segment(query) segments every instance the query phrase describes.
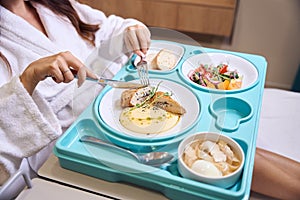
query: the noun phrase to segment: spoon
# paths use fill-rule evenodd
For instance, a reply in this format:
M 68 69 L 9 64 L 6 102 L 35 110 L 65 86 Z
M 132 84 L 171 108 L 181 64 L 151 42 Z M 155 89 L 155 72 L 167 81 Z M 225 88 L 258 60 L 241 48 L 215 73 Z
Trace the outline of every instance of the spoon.
M 167 152 L 160 152 L 140 153 L 135 153 L 129 150 L 121 148 L 122 147 L 116 146 L 108 142 L 102 140 L 98 138 L 91 136 L 83 135 L 80 139 L 81 142 L 86 142 L 104 146 L 106 146 L 114 148 L 120 150 L 129 154 L 138 160 L 140 163 L 152 166 L 160 166 L 166 163 L 168 163 L 172 161 L 174 157 L 173 155 Z

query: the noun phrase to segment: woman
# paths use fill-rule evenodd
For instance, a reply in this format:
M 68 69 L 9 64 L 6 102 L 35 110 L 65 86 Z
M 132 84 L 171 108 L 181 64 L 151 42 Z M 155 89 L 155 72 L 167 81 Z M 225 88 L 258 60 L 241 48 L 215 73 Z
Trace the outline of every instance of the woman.
M 21 166 L 26 169 L 32 168 L 35 172 L 47 157 L 51 151 L 53 143 L 73 121 L 80 112 L 84 109 L 88 102 L 72 107 L 72 103 L 82 101 L 74 92 L 74 77 L 71 72 L 70 67 L 77 71 L 79 78 L 78 85 L 81 86 L 86 76 L 95 77 L 93 73 L 82 64 L 94 50 L 105 60 L 113 60 L 117 70 L 127 59 L 128 52 L 133 51 L 139 55 L 144 54 L 149 46 L 150 34 L 143 24 L 134 20 L 125 20 L 115 16 L 106 17 L 103 13 L 74 1 L 64 0 L 33 0 L 29 1 L 17 0 L 0 0 L 0 13 L 1 17 L 0 30 L 0 86 L 0 169 L 0 183 L 2 183 Z M 298 196 L 299 174 L 299 163 L 263 150 L 257 149 L 254 171 L 252 190 L 265 194 L 286 199 L 292 199 Z M 90 90 L 78 96 L 87 96 Z M 125 41 L 127 48 L 122 48 Z M 285 189 L 280 188 L 290 188 L 289 192 Z M 286 171 L 288 167 L 292 170 Z
M 83 64 L 90 54 L 98 49 L 98 57 L 103 57 L 103 60 L 112 60 L 112 66 L 118 69 L 126 62 L 132 51 L 141 56 L 146 52 L 150 44 L 150 31 L 141 23 L 132 19 L 123 19 L 114 15 L 107 17 L 101 12 L 72 0 L 32 0 L 28 1 L 18 0 L 0 0 L 0 13 L 1 17 L 0 32 L 0 55 L 2 59 L 0 59 L 0 139 L 0 183 L 5 182 L 11 174 L 15 173 L 19 169 L 20 165 L 26 169 L 36 171 L 49 154 L 53 143 L 75 119 L 74 109 L 78 109 L 75 114 L 79 114 L 87 105 L 73 105 L 74 99 L 87 96 L 89 91 L 84 91 L 79 95 L 74 93 L 74 70 L 78 75 L 78 86 L 82 85 L 86 76 L 96 79 L 96 75 Z

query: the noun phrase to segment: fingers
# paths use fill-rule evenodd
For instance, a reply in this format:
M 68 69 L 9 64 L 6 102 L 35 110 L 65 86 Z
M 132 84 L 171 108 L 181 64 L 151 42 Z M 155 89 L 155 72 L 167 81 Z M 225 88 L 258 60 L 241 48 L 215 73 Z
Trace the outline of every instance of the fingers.
M 58 55 L 58 59 L 64 59 L 60 61 L 65 61 L 66 64 L 68 68 L 71 67 L 75 70 L 78 71 L 79 71 L 80 68 L 84 66 L 84 65 L 79 59 L 74 56 L 70 52 L 66 51 L 67 52 L 62 52 L 58 54 L 56 55 Z
M 54 81 L 58 83 L 64 82 L 67 83 L 73 80 L 74 78 L 74 77 L 69 68 L 69 66 L 67 62 L 65 60 L 61 55 L 58 55 L 56 59 L 57 59 L 53 66 L 52 70 L 51 75 Z
M 30 95 L 35 88 L 38 83 L 48 77 L 52 77 L 52 78 L 57 84 L 62 82 L 67 83 L 74 79 L 74 73 L 78 72 L 79 79 L 78 86 L 82 85 L 85 80 L 87 76 L 93 78 L 98 78 L 95 74 L 83 65 L 84 64 L 69 52 L 62 52 L 57 54 L 50 56 L 42 58 L 31 63 L 24 71 L 20 76 L 20 80 Z
M 136 32 L 139 39 L 140 46 L 141 50 L 144 54 L 146 54 L 148 49 L 149 49 L 150 43 L 150 31 L 146 28 L 141 28 L 140 30 Z
M 86 67 L 84 67 L 86 72 L 87 77 L 93 78 L 94 79 L 98 79 L 98 76 L 88 68 Z
M 85 80 L 87 75 L 86 71 L 84 67 L 83 67 L 81 68 L 80 68 L 77 74 L 78 78 L 78 81 L 77 84 L 79 88 L 83 83 Z
M 57 67 L 54 71 L 53 70 L 54 80 L 58 83 L 62 82 L 67 83 L 73 80 L 74 78 L 74 73 L 76 73 L 78 78 L 78 88 L 82 85 L 85 80 L 87 76 L 93 78 L 97 78 L 97 77 L 93 72 L 83 65 L 84 64 L 69 52 L 63 52 L 58 54 L 57 55 L 57 59 L 56 57 L 58 69 Z
M 125 33 L 125 44 L 128 49 L 133 52 L 140 56 L 147 53 L 148 48 L 149 50 L 150 42 L 151 42 L 150 37 L 151 35 L 149 30 L 145 27 L 141 25 L 136 25 L 128 28 Z
M 136 51 L 140 49 L 139 41 L 138 40 L 135 30 L 137 28 L 133 27 L 129 27 L 126 32 L 126 38 L 125 42 L 127 46 L 130 51 Z

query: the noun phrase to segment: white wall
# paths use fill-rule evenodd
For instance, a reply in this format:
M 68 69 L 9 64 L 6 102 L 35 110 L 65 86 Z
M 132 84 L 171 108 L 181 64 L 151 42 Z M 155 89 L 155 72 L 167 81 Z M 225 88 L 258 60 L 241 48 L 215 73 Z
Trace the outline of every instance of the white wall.
M 267 58 L 268 64 L 268 68 L 266 80 L 266 85 L 269 87 L 276 87 L 284 89 L 289 89 L 291 88 L 300 63 L 300 0 L 240 0 L 237 15 L 232 41 L 231 45 L 221 44 L 220 48 L 257 54 L 259 54 Z

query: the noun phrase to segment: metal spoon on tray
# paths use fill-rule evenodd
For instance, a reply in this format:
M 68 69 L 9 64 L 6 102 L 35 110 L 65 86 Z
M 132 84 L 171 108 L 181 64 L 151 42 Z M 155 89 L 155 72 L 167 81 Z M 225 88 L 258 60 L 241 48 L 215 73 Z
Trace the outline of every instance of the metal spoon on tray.
M 80 139 L 81 142 L 86 142 L 104 146 L 106 146 L 114 148 L 120 150 L 129 154 L 135 158 L 141 163 L 143 164 L 157 167 L 167 163 L 169 163 L 173 160 L 174 156 L 171 154 L 167 152 L 160 152 L 140 153 L 135 153 L 131 151 L 112 144 L 95 137 L 86 135 L 84 137 L 83 135 Z

